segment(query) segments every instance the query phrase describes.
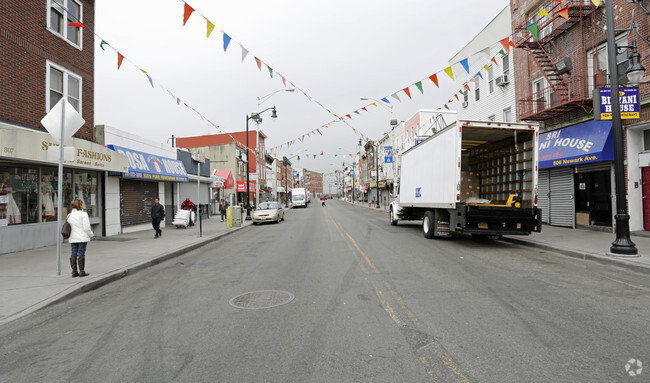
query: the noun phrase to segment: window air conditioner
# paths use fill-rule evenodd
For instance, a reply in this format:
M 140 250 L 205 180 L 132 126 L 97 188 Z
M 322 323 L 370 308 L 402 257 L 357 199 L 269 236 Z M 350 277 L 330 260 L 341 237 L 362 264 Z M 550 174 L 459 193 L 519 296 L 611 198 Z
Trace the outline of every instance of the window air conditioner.
M 507 75 L 503 75 L 496 78 L 496 85 L 499 86 L 505 86 L 510 83 Z
M 463 101 L 462 106 L 464 107 L 462 108 L 467 108 L 468 106 L 468 101 Z

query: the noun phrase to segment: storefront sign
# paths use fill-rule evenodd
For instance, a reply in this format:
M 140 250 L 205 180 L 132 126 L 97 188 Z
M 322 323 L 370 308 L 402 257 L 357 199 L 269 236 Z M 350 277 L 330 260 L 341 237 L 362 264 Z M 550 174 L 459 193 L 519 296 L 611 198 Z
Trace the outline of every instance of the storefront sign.
M 541 134 L 539 140 L 539 169 L 576 165 L 601 161 L 614 161 L 614 156 L 612 130 L 612 121 L 590 121 L 583 123 Z
M 384 153 L 385 163 L 393 163 L 392 150 L 392 146 L 385 146 L 384 149 Z
M 186 171 L 182 162 L 178 160 L 159 156 L 138 151 L 114 145 L 108 145 L 108 148 L 117 152 L 127 157 L 129 166 L 128 172 L 122 172 L 121 176 L 123 177 L 162 181 L 177 181 L 188 182 L 188 176 Z
M 621 87 L 619 90 L 619 99 L 620 103 L 621 119 L 636 119 L 640 118 L 639 107 L 639 96 L 638 87 Z M 609 88 L 600 88 L 600 118 L 603 120 L 612 120 L 611 88 Z
M 242 181 L 237 181 L 237 192 L 246 192 L 246 183 Z
M 59 144 L 49 134 L 13 129 L 0 129 L 0 158 L 4 157 L 16 159 L 49 163 L 54 165 L 58 163 Z M 74 158 L 64 162 L 65 166 L 104 171 L 124 172 L 128 170 L 128 159 L 101 145 L 73 137 L 66 147 L 73 147 Z M 56 155 L 47 155 L 53 151 L 57 151 Z

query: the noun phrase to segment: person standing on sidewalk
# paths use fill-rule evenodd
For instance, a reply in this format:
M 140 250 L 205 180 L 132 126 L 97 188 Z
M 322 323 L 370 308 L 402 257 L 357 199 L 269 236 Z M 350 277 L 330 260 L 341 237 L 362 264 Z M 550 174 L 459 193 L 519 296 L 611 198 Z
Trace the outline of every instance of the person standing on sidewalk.
M 222 223 L 224 221 L 226 216 L 226 212 L 228 208 L 228 204 L 224 198 L 222 198 L 220 203 L 219 208 L 221 215 L 221 219 Z
M 83 211 L 83 201 L 76 199 L 71 202 L 72 211 L 68 216 L 67 220 L 71 227 L 71 231 L 69 241 L 71 244 L 71 252 L 70 263 L 72 270 L 72 277 L 84 277 L 89 275 L 85 270 L 85 256 L 87 244 L 94 235 L 90 226 L 88 214 Z
M 151 213 L 152 223 L 155 233 L 154 239 L 162 236 L 162 231 L 160 228 L 160 224 L 165 215 L 164 207 L 159 203 L 159 199 L 157 197 L 154 202 L 155 202 L 151 209 Z
M 193 220 L 192 219 L 192 215 L 195 210 L 196 206 L 190 199 L 189 197 L 186 197 L 186 200 L 181 203 L 181 209 L 184 210 L 188 210 L 190 211 L 190 215 L 189 226 L 194 226 Z

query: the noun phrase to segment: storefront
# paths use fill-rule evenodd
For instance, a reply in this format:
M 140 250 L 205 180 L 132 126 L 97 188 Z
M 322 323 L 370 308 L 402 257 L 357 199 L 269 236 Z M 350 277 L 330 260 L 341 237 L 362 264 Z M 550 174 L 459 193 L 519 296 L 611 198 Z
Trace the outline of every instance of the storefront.
M 151 229 L 151 217 L 150 212 L 156 198 L 165 206 L 166 214 L 165 222 L 171 222 L 174 214 L 174 195 L 178 196 L 178 190 L 174 187 L 176 183 L 186 183 L 189 179 L 183 163 L 175 158 L 171 158 L 114 145 L 108 145 L 109 149 L 113 150 L 127 157 L 129 166 L 127 172 L 108 172 L 109 178 L 119 179 L 119 189 L 114 191 L 114 185 L 107 191 L 114 195 L 119 203 L 119 209 L 107 210 L 107 227 L 110 234 L 125 233 Z M 118 207 L 116 202 L 113 207 Z
M 55 244 L 57 239 L 56 220 L 59 208 L 57 195 L 59 178 L 58 171 L 59 145 L 49 134 L 16 128 L 0 129 L 0 253 L 5 253 L 26 250 Z M 70 204 L 74 198 L 83 201 L 84 210 L 88 213 L 93 231 L 98 237 L 104 234 L 104 199 L 102 179 L 106 171 L 124 171 L 128 169 L 128 159 L 96 143 L 72 137 L 67 143 L 64 150 L 65 155 L 62 190 L 63 190 L 61 212 L 64 218 L 70 211 Z
M 182 162 L 188 174 L 189 182 L 185 183 L 177 183 L 178 190 L 176 204 L 179 206 L 188 196 L 200 209 L 203 219 L 207 219 L 210 215 L 215 214 L 215 210 L 212 210 L 211 200 L 213 183 L 214 183 L 210 170 L 210 160 L 202 157 L 203 163 L 195 161 L 192 154 L 185 150 L 177 150 L 177 159 Z M 200 169 L 200 176 L 198 173 Z
M 235 198 L 234 190 L 235 184 L 231 171 L 225 170 L 214 170 L 212 174 L 215 183 L 213 191 L 213 211 L 217 212 L 219 203 L 223 197 L 230 205 L 234 204 Z
M 569 227 L 612 228 L 614 220 L 614 176 L 613 167 L 614 153 L 611 121 L 589 121 L 583 123 L 541 134 L 539 141 L 539 162 L 538 205 L 542 210 L 542 221 L 551 225 Z

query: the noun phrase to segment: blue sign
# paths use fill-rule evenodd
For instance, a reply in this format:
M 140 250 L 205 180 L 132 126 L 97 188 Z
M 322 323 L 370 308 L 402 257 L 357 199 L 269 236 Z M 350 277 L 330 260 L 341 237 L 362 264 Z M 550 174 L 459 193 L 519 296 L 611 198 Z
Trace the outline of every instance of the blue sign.
M 293 173 L 293 177 L 294 179 L 298 178 L 298 172 L 294 170 Z
M 621 87 L 619 90 L 620 109 L 621 119 L 636 119 L 640 118 L 639 107 L 639 92 L 638 87 Z M 600 118 L 603 120 L 612 120 L 611 88 L 609 88 L 600 88 Z
M 354 177 L 354 170 L 350 170 L 350 175 L 353 179 Z
M 417 187 L 419 188 L 416 188 L 415 195 L 416 198 L 420 198 L 421 196 L 421 187 Z
M 590 121 L 541 134 L 539 138 L 539 169 L 576 165 L 601 161 L 614 161 L 614 153 L 612 127 L 612 121 Z
M 113 145 L 107 145 L 109 149 L 116 151 L 128 158 L 129 162 L 129 169 L 128 173 L 120 173 L 122 177 L 138 178 L 142 179 L 160 181 L 180 181 L 187 182 L 189 179 L 183 163 L 179 160 L 163 157 Z
M 393 163 L 393 159 L 392 152 L 393 154 L 392 147 L 393 146 L 385 146 L 384 149 L 384 153 L 385 163 Z

